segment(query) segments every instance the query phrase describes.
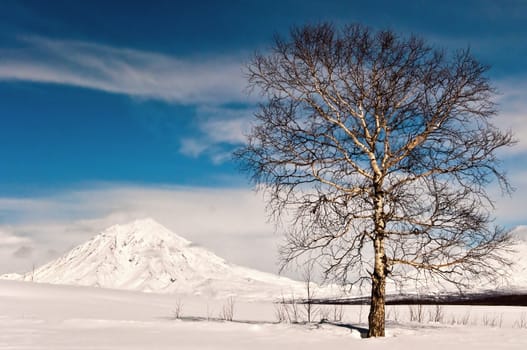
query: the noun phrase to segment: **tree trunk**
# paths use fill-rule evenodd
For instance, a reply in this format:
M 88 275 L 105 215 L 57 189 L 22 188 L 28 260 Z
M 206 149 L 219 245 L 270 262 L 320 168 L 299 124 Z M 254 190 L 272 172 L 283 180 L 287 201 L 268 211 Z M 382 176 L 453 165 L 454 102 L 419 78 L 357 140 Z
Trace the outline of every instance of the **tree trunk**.
M 385 290 L 386 280 L 385 265 L 386 260 L 383 249 L 382 250 L 382 256 L 377 249 L 378 245 L 382 247 L 383 243 L 376 241 L 375 265 L 373 274 L 372 275 L 372 286 L 370 308 L 368 319 L 369 325 L 368 337 L 381 337 L 385 336 Z
M 381 182 L 377 182 L 375 186 L 375 228 L 374 251 L 375 255 L 374 260 L 374 270 L 372 274 L 372 284 L 370 310 L 368 318 L 369 326 L 368 337 L 381 337 L 385 336 L 385 292 L 387 269 L 387 258 L 385 252 L 384 241 L 385 219 L 384 221 L 383 208 L 384 199 Z

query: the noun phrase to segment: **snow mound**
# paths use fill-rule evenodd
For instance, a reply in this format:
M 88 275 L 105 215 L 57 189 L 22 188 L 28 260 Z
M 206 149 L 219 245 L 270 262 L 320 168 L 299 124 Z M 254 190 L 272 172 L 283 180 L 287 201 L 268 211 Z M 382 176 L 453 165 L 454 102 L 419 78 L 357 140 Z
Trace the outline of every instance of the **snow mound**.
M 1 278 L 57 284 L 79 285 L 162 293 L 175 293 L 201 295 L 216 297 L 235 296 L 254 298 L 275 298 L 292 293 L 302 295 L 305 289 L 303 283 L 275 275 L 233 265 L 208 250 L 194 245 L 189 241 L 175 234 L 152 219 L 141 219 L 125 225 L 113 225 L 87 242 L 78 246 L 63 256 L 23 275 L 9 274 Z
M 525 225 L 520 225 L 516 227 L 511 231 L 512 236 L 516 239 L 518 243 L 523 243 L 527 244 L 527 226 Z
M 509 278 L 502 289 L 522 290 L 527 292 L 527 226 L 519 226 L 513 229 L 511 233 L 517 243 L 513 247 L 509 258 L 512 262 Z

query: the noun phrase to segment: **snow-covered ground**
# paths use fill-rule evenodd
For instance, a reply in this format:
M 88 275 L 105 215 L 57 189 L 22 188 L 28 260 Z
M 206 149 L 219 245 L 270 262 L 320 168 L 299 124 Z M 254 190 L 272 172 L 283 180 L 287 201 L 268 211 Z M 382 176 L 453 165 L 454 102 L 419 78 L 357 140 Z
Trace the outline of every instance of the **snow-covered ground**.
M 305 298 L 305 283 L 299 282 L 235 265 L 171 232 L 151 219 L 111 227 L 57 259 L 24 275 L 4 275 L 0 282 L 0 349 L 269 349 L 387 349 L 393 350 L 419 348 L 449 350 L 464 349 L 527 349 L 527 308 L 518 307 L 432 306 L 387 306 L 387 337 L 380 339 L 362 339 L 361 334 L 367 327 L 368 306 L 349 306 L 343 307 L 317 306 L 310 324 L 301 323 L 306 317 L 303 306 L 282 306 L 272 303 L 282 295 Z M 519 244 L 510 259 L 516 262 L 509 283 L 491 289 L 527 290 L 527 229 L 519 228 L 515 233 Z M 318 289 L 315 296 L 334 296 L 340 292 L 330 288 Z M 296 318 L 300 323 L 278 322 L 279 318 L 290 320 Z M 224 321 L 231 312 L 233 316 L 233 322 Z M 344 318 L 334 321 L 337 314 L 342 314 Z M 331 322 L 318 323 L 321 317 Z
M 380 339 L 361 339 L 360 332 L 352 327 L 366 327 L 367 307 L 354 306 L 345 308 L 342 325 L 320 324 L 300 324 L 276 323 L 276 305 L 270 302 L 253 302 L 234 299 L 234 322 L 222 321 L 219 316 L 227 303 L 225 299 L 137 292 L 88 287 L 41 284 L 26 282 L 1 280 L 0 288 L 0 349 L 221 349 L 351 349 L 415 349 L 419 348 L 449 350 L 464 349 L 527 349 L 527 308 L 515 307 L 446 307 L 440 309 L 442 315 L 439 322 L 429 321 L 438 315 L 434 306 L 426 307 L 421 314 L 421 321 L 416 321 L 417 307 L 413 307 L 414 321 L 410 321 L 410 310 L 408 306 L 388 307 L 388 318 L 387 337 Z M 178 305 L 180 305 L 180 320 L 173 317 Z

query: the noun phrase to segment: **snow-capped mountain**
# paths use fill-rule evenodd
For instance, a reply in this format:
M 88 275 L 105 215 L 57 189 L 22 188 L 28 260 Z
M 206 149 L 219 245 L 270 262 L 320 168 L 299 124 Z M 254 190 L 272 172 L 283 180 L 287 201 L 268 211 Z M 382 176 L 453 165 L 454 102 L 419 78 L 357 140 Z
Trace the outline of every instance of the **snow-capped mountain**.
M 5 278 L 56 284 L 65 284 L 166 293 L 177 293 L 214 296 L 226 296 L 231 295 L 262 298 L 275 298 L 292 293 L 302 295 L 305 289 L 304 283 L 275 275 L 230 264 L 213 253 L 203 248 L 195 246 L 189 241 L 172 232 L 152 219 L 143 219 L 124 225 L 113 225 L 87 242 L 78 246 L 63 256 L 23 275 L 10 274 L 1 277 Z

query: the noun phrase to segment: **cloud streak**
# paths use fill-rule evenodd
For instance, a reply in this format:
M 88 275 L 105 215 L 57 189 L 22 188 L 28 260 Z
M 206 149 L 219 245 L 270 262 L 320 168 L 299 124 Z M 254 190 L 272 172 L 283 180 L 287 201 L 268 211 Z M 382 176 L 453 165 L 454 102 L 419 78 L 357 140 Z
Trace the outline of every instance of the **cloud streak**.
M 515 155 L 527 152 L 527 84 L 524 79 L 509 79 L 498 82 L 498 87 L 500 94 L 498 99 L 499 115 L 496 121 L 499 127 L 512 130 L 519 143 L 506 151 L 506 155 Z
M 251 104 L 255 102 L 244 92 L 246 80 L 242 72 L 241 57 L 231 56 L 200 58 L 180 58 L 158 53 L 122 48 L 81 41 L 59 40 L 31 36 L 20 38 L 21 47 L 9 49 L 0 49 L 0 81 L 18 81 L 57 84 L 92 89 L 110 93 L 123 94 L 135 98 L 160 100 L 170 103 L 196 106 L 195 134 L 180 139 L 179 153 L 194 158 L 206 155 L 214 164 L 220 164 L 229 159 L 234 147 L 244 142 L 244 133 L 247 129 L 252 110 L 225 106 L 229 104 Z
M 246 135 L 250 129 L 254 112 L 253 108 L 243 108 L 239 109 L 216 107 L 202 107 L 198 109 L 197 131 L 199 132 L 191 137 L 187 137 L 181 140 L 179 152 L 185 155 L 194 158 L 204 155 L 209 156 L 213 162 L 219 164 L 231 158 L 232 150 L 236 147 L 246 142 Z
M 9 81 L 21 81 L 60 84 L 80 87 L 148 99 L 154 99 L 181 104 L 219 104 L 249 100 L 244 92 L 246 82 L 243 76 L 240 57 L 188 58 L 184 59 L 162 54 L 123 48 L 118 48 L 89 42 L 62 40 L 54 40 L 38 37 L 25 37 L 21 39 L 23 46 L 16 48 L 0 50 L 0 80 Z

